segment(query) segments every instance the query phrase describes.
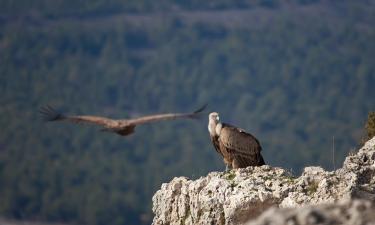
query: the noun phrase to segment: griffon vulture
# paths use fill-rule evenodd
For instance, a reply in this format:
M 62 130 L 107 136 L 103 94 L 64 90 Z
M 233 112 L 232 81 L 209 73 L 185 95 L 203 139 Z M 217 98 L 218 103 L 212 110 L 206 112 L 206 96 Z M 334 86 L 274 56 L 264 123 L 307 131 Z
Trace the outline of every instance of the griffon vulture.
M 76 115 L 74 116 L 64 115 L 55 111 L 52 107 L 48 105 L 40 108 L 40 112 L 43 116 L 46 121 L 66 121 L 76 123 L 84 123 L 98 125 L 104 127 L 101 131 L 106 131 L 116 133 L 122 136 L 126 136 L 131 134 L 135 131 L 135 127 L 138 125 L 166 120 L 171 120 L 183 118 L 194 119 L 198 118 L 201 112 L 205 109 L 206 105 L 191 113 L 176 113 L 158 114 L 146 116 L 130 119 L 112 119 L 104 117 L 95 116 L 89 115 Z
M 228 167 L 235 168 L 244 168 L 250 166 L 260 166 L 265 164 L 264 160 L 261 154 L 261 147 L 259 141 L 252 135 L 239 128 L 235 127 L 231 125 L 219 122 L 219 115 L 216 111 L 209 114 L 209 119 L 208 128 L 211 140 L 216 150 L 223 158 L 224 162 L 226 165 L 226 171 Z

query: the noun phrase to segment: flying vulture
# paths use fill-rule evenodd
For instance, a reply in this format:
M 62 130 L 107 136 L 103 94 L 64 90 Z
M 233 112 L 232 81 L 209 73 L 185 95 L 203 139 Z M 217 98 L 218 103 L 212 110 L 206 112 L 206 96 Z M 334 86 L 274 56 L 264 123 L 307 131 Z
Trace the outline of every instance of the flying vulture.
M 208 128 L 211 140 L 216 150 L 223 158 L 224 162 L 226 165 L 226 171 L 228 167 L 235 168 L 244 168 L 250 166 L 258 166 L 265 165 L 264 159 L 260 153 L 262 149 L 258 140 L 252 135 L 246 132 L 242 129 L 231 125 L 219 122 L 219 115 L 216 111 L 209 114 L 209 119 Z
M 76 115 L 74 116 L 64 115 L 55 111 L 52 107 L 48 105 L 40 108 L 40 112 L 46 121 L 66 121 L 76 123 L 82 123 L 98 125 L 104 127 L 101 131 L 106 131 L 116 133 L 122 136 L 126 136 L 131 134 L 135 131 L 135 127 L 138 125 L 166 120 L 171 120 L 183 118 L 194 119 L 198 118 L 201 112 L 205 109 L 206 105 L 191 113 L 176 113 L 158 114 L 146 116 L 130 119 L 112 119 L 104 117 L 95 116 L 89 115 Z

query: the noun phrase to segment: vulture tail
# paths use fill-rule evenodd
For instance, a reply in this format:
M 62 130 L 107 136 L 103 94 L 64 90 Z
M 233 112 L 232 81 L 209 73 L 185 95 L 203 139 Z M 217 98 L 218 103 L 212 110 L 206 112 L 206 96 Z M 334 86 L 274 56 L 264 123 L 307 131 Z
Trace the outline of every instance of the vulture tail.
M 258 166 L 266 165 L 264 160 L 261 154 L 260 155 Z
M 47 105 L 40 108 L 39 111 L 45 121 L 55 121 L 64 119 L 65 117 L 64 115 L 58 112 L 52 107 L 48 105 Z

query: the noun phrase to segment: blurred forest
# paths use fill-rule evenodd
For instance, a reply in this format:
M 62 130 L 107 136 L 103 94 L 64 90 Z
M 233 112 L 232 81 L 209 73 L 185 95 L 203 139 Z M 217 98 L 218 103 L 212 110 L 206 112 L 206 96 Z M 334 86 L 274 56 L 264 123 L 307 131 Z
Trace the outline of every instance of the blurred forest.
M 289 169 L 298 174 L 304 166 L 317 165 L 330 169 L 339 167 L 349 151 L 355 149 L 363 136 L 367 114 L 375 109 L 375 1 L 325 0 L 282 0 L 195 1 L 98 0 L 86 1 L 60 0 L 52 1 L 42 0 L 24 1 L 1 0 L 0 5 L 0 123 L 2 129 L 0 137 L 0 216 L 10 218 L 96 225 L 150 224 L 153 193 L 164 183 L 176 176 L 199 177 L 212 171 L 224 171 L 224 164 L 210 143 L 207 128 L 207 114 L 211 111 L 219 111 L 221 120 L 241 127 L 258 137 L 263 147 L 263 155 L 268 164 Z M 173 121 L 137 127 L 135 134 L 126 138 L 107 133 L 98 132 L 97 128 L 60 123 L 43 123 L 37 110 L 41 105 L 50 104 L 67 114 L 90 114 L 120 118 L 124 118 L 156 113 L 191 111 L 208 102 L 209 107 L 202 119 L 195 121 Z M 333 138 L 335 149 L 335 164 L 332 157 Z

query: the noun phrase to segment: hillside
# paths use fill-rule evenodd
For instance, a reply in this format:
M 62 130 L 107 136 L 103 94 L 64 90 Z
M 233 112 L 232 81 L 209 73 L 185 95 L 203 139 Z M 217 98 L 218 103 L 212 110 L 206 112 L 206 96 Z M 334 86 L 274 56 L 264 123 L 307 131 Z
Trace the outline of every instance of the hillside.
M 107 224 L 110 217 L 113 225 L 132 224 L 149 224 L 151 220 L 151 197 L 161 184 L 177 176 L 186 176 L 193 179 L 213 171 L 222 171 L 225 167 L 210 143 L 206 126 L 207 118 L 196 121 L 176 121 L 138 127 L 134 135 L 124 138 L 100 132 L 96 128 L 63 124 L 47 124 L 42 122 L 37 108 L 48 103 L 67 114 L 92 114 L 117 118 L 132 117 L 155 113 L 191 111 L 205 103 L 210 104 L 207 112 L 218 111 L 222 120 L 246 129 L 260 140 L 266 162 L 272 166 L 280 166 L 299 174 L 306 165 L 319 165 L 329 170 L 339 167 L 348 153 L 360 143 L 368 111 L 374 110 L 375 56 L 374 1 L 320 1 L 316 0 L 286 1 L 240 1 L 236 4 L 219 1 L 203 3 L 195 1 L 165 1 L 159 4 L 146 1 L 109 1 L 95 0 L 88 4 L 78 1 L 55 1 L 36 0 L 31 2 L 23 1 L 0 1 L 0 125 L 3 129 L 0 136 L 0 213 L 1 217 L 98 225 Z M 335 158 L 332 156 L 333 138 Z

